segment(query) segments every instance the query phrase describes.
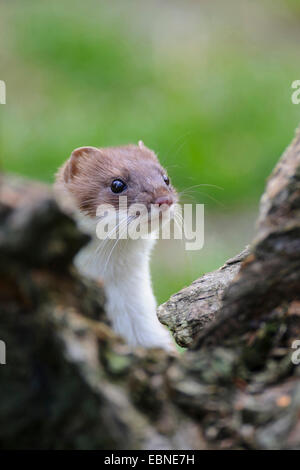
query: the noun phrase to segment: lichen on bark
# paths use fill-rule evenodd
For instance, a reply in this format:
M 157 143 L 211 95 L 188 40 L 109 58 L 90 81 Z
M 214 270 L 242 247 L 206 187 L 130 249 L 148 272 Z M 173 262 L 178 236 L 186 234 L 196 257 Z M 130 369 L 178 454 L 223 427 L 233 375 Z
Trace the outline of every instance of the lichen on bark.
M 300 365 L 292 361 L 293 343 L 300 338 L 300 136 L 299 132 L 271 175 L 262 199 L 255 238 L 243 252 L 215 272 L 207 274 L 176 294 L 158 310 L 160 320 L 169 326 L 177 342 L 189 349 L 175 358 L 160 350 L 131 349 L 114 334 L 105 316 L 105 298 L 101 284 L 82 278 L 71 263 L 74 255 L 87 241 L 86 236 L 79 232 L 73 219 L 58 208 L 49 189 L 43 185 L 2 174 L 0 201 L 0 338 L 6 342 L 8 364 L 0 366 L 0 448 L 100 449 L 300 449 Z

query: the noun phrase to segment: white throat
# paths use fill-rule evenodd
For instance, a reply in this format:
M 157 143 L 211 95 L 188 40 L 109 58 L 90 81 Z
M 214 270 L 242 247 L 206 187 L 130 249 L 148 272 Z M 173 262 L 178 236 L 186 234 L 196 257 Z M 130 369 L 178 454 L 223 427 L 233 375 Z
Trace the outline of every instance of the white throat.
M 81 228 L 94 236 L 89 244 L 81 250 L 75 258 L 75 264 L 82 273 L 89 277 L 103 280 L 107 299 L 106 310 L 108 316 L 116 333 L 123 337 L 131 346 L 159 347 L 173 352 L 174 346 L 171 337 L 168 331 L 159 321 L 156 314 L 156 303 L 152 288 L 149 263 L 151 251 L 155 243 L 153 238 L 134 240 L 130 239 L 122 240 L 111 239 L 102 241 L 95 237 L 96 223 L 95 219 L 80 215 L 77 220 Z

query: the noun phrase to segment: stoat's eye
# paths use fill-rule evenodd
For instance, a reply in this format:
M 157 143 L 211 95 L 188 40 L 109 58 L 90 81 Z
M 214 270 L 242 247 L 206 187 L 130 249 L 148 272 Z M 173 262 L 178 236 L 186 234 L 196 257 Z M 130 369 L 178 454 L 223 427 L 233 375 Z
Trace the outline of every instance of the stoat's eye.
M 164 183 L 165 181 L 166 185 L 169 185 L 170 183 L 169 177 L 167 175 L 163 175 Z
M 111 187 L 112 192 L 116 193 L 120 193 L 124 191 L 127 187 L 126 183 L 124 182 L 120 179 L 116 179 L 112 182 Z

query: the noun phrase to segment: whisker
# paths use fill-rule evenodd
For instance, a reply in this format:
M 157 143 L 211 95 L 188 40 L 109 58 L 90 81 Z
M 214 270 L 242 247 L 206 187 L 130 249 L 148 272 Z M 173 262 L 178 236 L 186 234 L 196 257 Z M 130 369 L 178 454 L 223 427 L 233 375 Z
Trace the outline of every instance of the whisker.
M 221 207 L 225 207 L 225 205 L 220 201 L 209 194 L 195 189 L 194 191 L 192 188 L 192 187 L 185 190 L 178 194 L 180 198 L 181 196 L 193 198 L 194 202 L 197 202 L 195 196 L 190 195 L 189 192 L 200 194 L 208 198 L 213 201 L 217 204 L 221 206 Z M 222 189 L 221 187 L 220 189 Z
M 175 147 L 176 148 L 180 143 L 180 148 L 182 148 L 182 144 L 185 144 L 185 140 L 188 136 L 192 134 L 192 131 L 189 131 L 182 135 L 174 142 L 166 153 L 166 157 L 168 157 Z M 177 150 L 173 157 L 177 155 L 178 151 L 179 150 Z M 180 141 L 184 140 L 183 141 L 183 142 Z
M 118 237 L 115 243 L 114 243 L 112 248 L 107 259 L 103 269 L 104 269 L 105 272 L 108 265 L 108 264 L 113 252 L 115 249 L 117 245 L 120 241 L 121 240 L 120 237 L 124 233 L 128 226 L 128 219 L 126 220 L 127 219 L 121 221 L 124 222 L 125 222 L 125 227 L 123 222 L 122 227 L 122 233 L 119 232 L 119 239 Z
M 182 204 L 189 203 L 191 202 L 189 201 L 191 201 L 196 204 L 198 202 L 196 198 L 195 197 L 195 196 L 188 194 L 184 194 L 184 197 L 179 199 Z
M 224 190 L 224 188 L 216 185 L 210 184 L 197 184 L 184 189 L 183 191 L 179 192 L 179 194 L 184 194 L 185 192 L 195 188 L 202 187 L 211 187 L 220 190 Z
M 104 252 L 105 249 L 111 239 L 110 237 L 113 232 L 116 231 L 116 238 L 118 238 L 117 233 L 118 230 L 123 223 L 126 222 L 127 219 L 121 219 L 118 224 L 116 224 L 112 230 L 108 233 L 106 237 L 99 246 L 99 249 L 97 249 L 97 254 L 99 255 Z
M 99 244 L 96 248 L 95 252 L 92 252 L 86 261 L 84 265 L 84 267 L 86 267 L 90 265 L 98 256 L 104 252 L 105 254 L 105 250 L 109 244 L 111 234 L 116 230 L 118 230 L 118 228 L 123 220 L 122 220 L 117 224 L 113 227 L 113 228 L 106 236 L 101 242 L 101 244 L 99 240 Z
M 212 196 L 206 193 L 199 191 L 198 193 L 208 198 L 214 202 L 218 205 L 224 208 L 225 207 L 225 203 L 224 205 L 223 203 Z

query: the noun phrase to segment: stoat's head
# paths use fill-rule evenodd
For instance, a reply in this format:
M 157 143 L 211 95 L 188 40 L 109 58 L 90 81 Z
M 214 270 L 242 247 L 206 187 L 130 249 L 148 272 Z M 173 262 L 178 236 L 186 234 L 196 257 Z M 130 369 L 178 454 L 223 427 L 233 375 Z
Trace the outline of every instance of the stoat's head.
M 177 201 L 176 191 L 171 184 L 166 171 L 160 164 L 154 152 L 148 148 L 140 141 L 138 145 L 130 145 L 119 147 L 102 148 L 90 147 L 82 147 L 74 150 L 68 160 L 58 172 L 57 181 L 71 196 L 77 207 L 82 213 L 91 217 L 96 216 L 97 209 L 100 205 L 109 204 L 118 210 L 120 196 L 126 196 L 128 207 L 134 204 L 143 204 L 149 212 L 153 205 L 162 211 L 171 209 Z

